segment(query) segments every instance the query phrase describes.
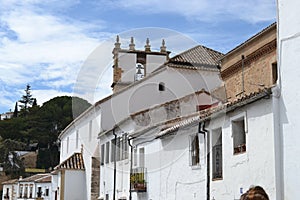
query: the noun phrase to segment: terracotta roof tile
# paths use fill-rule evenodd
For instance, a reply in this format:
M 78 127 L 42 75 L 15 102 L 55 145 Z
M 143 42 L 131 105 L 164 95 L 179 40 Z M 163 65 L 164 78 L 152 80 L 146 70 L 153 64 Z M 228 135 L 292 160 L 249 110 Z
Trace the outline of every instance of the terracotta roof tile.
M 18 179 L 12 179 L 10 180 L 9 180 L 2 182 L 2 185 L 4 185 L 7 184 L 5 185 L 14 184 L 18 182 Z
M 157 134 L 157 137 L 161 137 L 173 132 L 179 129 L 195 122 L 202 121 L 204 121 L 212 117 L 216 113 L 224 111 L 224 113 L 235 109 L 235 108 L 243 106 L 251 103 L 265 97 L 270 95 L 271 93 L 271 88 L 268 88 L 260 90 L 258 92 L 254 92 L 235 100 L 236 101 L 226 103 L 219 106 L 206 109 L 199 112 L 195 116 L 195 112 L 188 117 L 186 117 L 182 119 L 177 120 L 177 123 L 174 124 L 174 121 L 169 123 L 164 129 Z
M 54 168 L 56 170 L 64 169 L 81 170 L 85 170 L 84 162 L 83 160 L 82 153 L 75 153 L 63 162 Z
M 51 183 L 51 178 L 50 174 L 37 174 L 35 175 L 21 179 L 21 180 L 18 181 L 21 182 L 38 182 L 38 181 L 47 177 L 50 177 L 50 181 Z
M 215 66 L 218 64 L 218 60 L 224 55 L 221 53 L 201 45 L 198 45 L 180 54 L 175 56 L 169 60 L 169 63 L 186 64 L 184 65 L 189 64 L 197 66 L 202 66 L 200 65 L 209 66 Z

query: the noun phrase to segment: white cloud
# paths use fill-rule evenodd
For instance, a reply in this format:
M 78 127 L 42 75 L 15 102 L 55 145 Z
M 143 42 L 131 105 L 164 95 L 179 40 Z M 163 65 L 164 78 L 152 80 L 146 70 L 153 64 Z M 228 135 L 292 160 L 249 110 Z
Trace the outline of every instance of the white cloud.
M 146 0 L 142 1 L 138 0 L 102 0 L 101 4 L 128 9 L 134 12 L 139 13 L 170 13 L 179 14 L 188 18 L 188 19 L 201 21 L 212 22 L 216 20 L 221 21 L 231 19 L 239 19 L 244 20 L 251 23 L 257 23 L 257 22 L 273 20 L 275 19 L 276 6 L 274 0 L 255 0 L 247 1 L 225 0 L 191 0 L 187 1 L 177 0 Z
M 58 15 L 52 15 L 46 12 L 40 12 L 43 10 L 37 6 L 41 2 L 32 0 L 26 1 L 0 1 L 0 78 L 1 84 L 5 86 L 0 89 L 0 107 L 3 111 L 3 107 L 10 108 L 14 106 L 14 102 L 18 100 L 22 94 L 16 91 L 20 90 L 28 83 L 36 83 L 34 92 L 39 103 L 43 102 L 58 95 L 73 95 L 72 91 L 64 92 L 61 88 L 72 87 L 76 81 L 77 75 L 84 61 L 88 56 L 99 44 L 103 40 L 112 34 L 100 31 L 106 26 L 103 21 L 97 20 L 98 24 L 84 23 L 64 18 Z M 39 90 L 40 85 L 44 88 L 49 88 L 49 90 Z M 55 0 L 45 2 L 49 4 L 54 4 Z M 97 32 L 97 38 L 94 37 Z M 3 9 L 5 5 L 7 9 Z

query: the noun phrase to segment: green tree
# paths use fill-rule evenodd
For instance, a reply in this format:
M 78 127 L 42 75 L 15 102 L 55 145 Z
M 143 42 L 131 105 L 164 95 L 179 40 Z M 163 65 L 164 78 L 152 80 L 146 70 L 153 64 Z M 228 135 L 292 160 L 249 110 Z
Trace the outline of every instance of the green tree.
M 18 104 L 16 101 L 15 106 L 15 107 L 13 115 L 14 118 L 18 117 Z
M 22 96 L 21 100 L 18 101 L 23 105 L 18 105 L 22 108 L 21 109 L 24 113 L 28 112 L 28 107 L 33 104 L 34 100 L 34 98 L 32 98 L 31 91 L 31 86 L 28 84 L 27 83 L 26 89 L 23 91 L 25 91 L 25 95 Z
M 37 167 L 46 168 L 57 166 L 59 159 L 59 155 L 57 143 L 58 135 L 72 122 L 74 109 L 73 106 L 75 100 L 79 106 L 77 106 L 76 113 L 79 114 L 86 110 L 90 105 L 88 102 L 80 98 L 74 97 L 63 96 L 61 97 L 56 97 L 46 102 L 40 107 L 38 105 L 29 107 L 26 115 L 19 115 L 19 117 L 6 120 L 0 121 L 0 136 L 5 140 L 13 140 L 17 142 L 21 142 L 27 145 L 34 143 L 38 143 L 39 152 L 37 162 Z M 26 150 L 25 146 L 23 150 Z

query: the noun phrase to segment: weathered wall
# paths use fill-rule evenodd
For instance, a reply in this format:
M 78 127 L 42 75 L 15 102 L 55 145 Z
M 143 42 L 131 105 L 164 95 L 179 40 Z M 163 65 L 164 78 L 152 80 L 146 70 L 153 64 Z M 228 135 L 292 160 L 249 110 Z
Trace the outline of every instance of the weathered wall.
M 276 50 L 276 25 L 272 25 L 271 27 L 267 28 L 267 30 L 260 33 L 258 35 L 240 47 L 225 55 L 226 56 L 222 59 L 221 76 L 225 83 L 226 89 L 227 98 L 230 102 L 241 96 L 243 91 L 243 83 L 244 85 L 244 94 L 248 94 L 252 92 L 255 92 L 266 87 L 269 87 L 275 84 L 273 80 L 272 64 L 277 63 Z M 244 60 L 242 65 L 242 55 L 244 55 Z

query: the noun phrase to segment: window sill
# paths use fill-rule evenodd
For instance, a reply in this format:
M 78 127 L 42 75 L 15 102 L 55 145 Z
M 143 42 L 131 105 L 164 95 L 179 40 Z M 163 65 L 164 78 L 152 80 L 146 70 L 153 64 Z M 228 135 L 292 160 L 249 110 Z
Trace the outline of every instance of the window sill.
M 212 181 L 222 181 L 224 179 L 222 178 L 212 178 Z
M 195 166 L 190 166 L 192 170 L 197 170 L 201 169 L 201 165 L 193 165 Z
M 234 155 L 238 155 L 245 154 L 247 152 L 245 151 L 241 151 L 243 152 L 238 152 L 232 154 Z

